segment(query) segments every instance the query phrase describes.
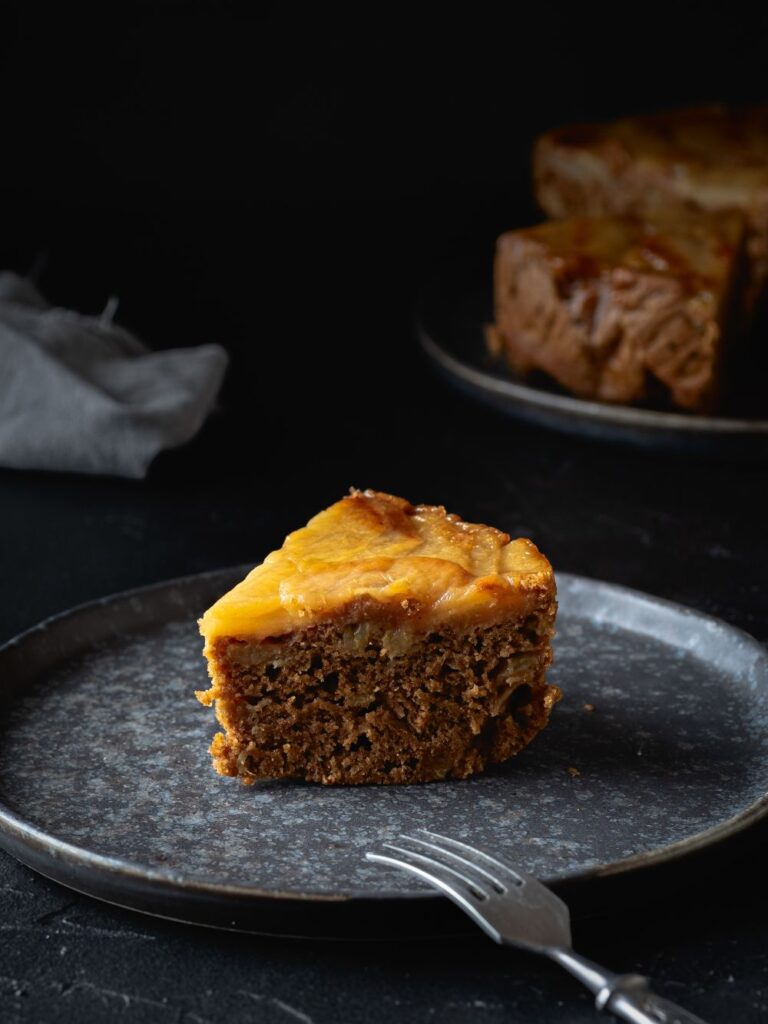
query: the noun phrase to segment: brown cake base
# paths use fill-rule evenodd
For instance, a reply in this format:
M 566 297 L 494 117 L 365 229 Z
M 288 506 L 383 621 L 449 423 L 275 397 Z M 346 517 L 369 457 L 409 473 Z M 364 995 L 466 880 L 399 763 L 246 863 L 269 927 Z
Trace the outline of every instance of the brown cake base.
M 709 414 L 719 406 L 729 365 L 737 346 L 740 329 L 733 300 L 740 292 L 743 261 L 743 224 L 738 215 L 718 216 L 692 212 L 678 213 L 653 219 L 579 217 L 506 233 L 498 239 L 494 275 L 496 324 L 486 332 L 490 352 L 503 357 L 518 375 L 540 370 L 573 394 L 586 399 L 617 403 L 643 403 Z
M 215 699 L 217 716 L 225 731 L 215 737 L 211 750 L 217 772 L 250 783 L 261 778 L 296 777 L 325 784 L 410 783 L 467 776 L 518 753 L 546 724 L 560 690 L 545 683 L 545 671 L 552 659 L 550 643 L 556 609 L 552 605 L 524 618 L 460 632 L 449 628 L 415 638 L 376 622 L 326 623 L 257 644 L 220 636 L 207 651 L 214 685 L 198 697 L 208 705 Z

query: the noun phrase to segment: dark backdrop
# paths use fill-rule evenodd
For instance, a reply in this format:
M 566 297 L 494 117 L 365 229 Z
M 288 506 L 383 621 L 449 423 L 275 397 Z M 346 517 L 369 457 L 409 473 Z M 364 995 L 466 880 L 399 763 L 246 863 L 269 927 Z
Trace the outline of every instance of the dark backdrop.
M 89 204 L 143 201 L 236 201 L 264 210 L 281 201 L 296 204 L 371 202 L 439 194 L 467 203 L 481 192 L 503 198 L 527 186 L 526 155 L 531 136 L 558 121 L 609 116 L 681 103 L 765 97 L 766 12 L 742 12 L 733 4 L 560 5 L 540 0 L 523 4 L 238 4 L 219 1 L 208 3 L 5 4 L 2 38 L 4 72 L 6 157 L 2 174 L 12 186 L 41 197 Z
M 535 218 L 527 169 L 531 138 L 557 122 L 716 99 L 764 98 L 768 13 L 743 13 L 733 4 L 557 5 L 539 0 L 521 5 L 415 4 L 298 5 L 291 3 L 5 4 L 0 25 L 4 103 L 0 265 L 23 270 L 42 265 L 41 284 L 56 301 L 95 310 L 113 293 L 120 294 L 122 321 L 159 347 L 218 339 L 232 349 L 239 369 L 290 363 L 294 384 L 316 393 L 317 377 L 348 349 L 386 363 L 391 317 L 400 324 L 414 284 L 445 242 L 470 230 L 493 230 Z
M 0 8 L 4 104 L 0 194 L 0 267 L 37 270 L 42 289 L 56 302 L 95 313 L 113 293 L 120 297 L 119 320 L 157 348 L 220 341 L 233 356 L 219 411 L 190 446 L 158 458 L 145 485 L 15 473 L 3 504 L 15 524 L 3 540 L 6 566 L 35 576 L 40 560 L 50 567 L 42 601 L 7 609 L 6 635 L 77 600 L 158 578 L 260 557 L 292 527 L 351 485 L 390 488 L 416 500 L 444 502 L 471 518 L 494 515 L 482 498 L 502 487 L 520 494 L 567 467 L 574 443 L 549 445 L 545 462 L 538 461 L 539 441 L 492 413 L 478 419 L 418 359 L 411 328 L 414 297 L 429 266 L 459 239 L 490 239 L 500 229 L 536 219 L 527 163 L 534 134 L 558 122 L 716 99 L 743 100 L 765 97 L 768 14 L 741 14 L 737 5 L 560 5 L 539 3 L 492 5 L 326 5 L 205 3 L 6 5 Z M 499 523 L 510 529 L 531 529 L 564 569 L 586 570 L 580 560 L 562 562 L 562 530 L 549 536 L 538 514 Z M 59 541 L 83 516 L 104 534 L 79 550 L 74 574 L 70 546 Z M 629 494 L 637 508 L 650 500 L 630 462 L 618 461 Z M 610 578 L 653 589 L 654 581 L 630 571 L 624 549 Z M 582 500 L 582 509 L 614 500 L 611 472 Z M 678 496 L 694 516 L 697 500 L 682 485 Z M 680 472 L 674 458 L 665 470 L 671 487 Z M 486 462 L 495 468 L 492 483 L 478 469 Z M 692 597 L 671 583 L 669 596 Z M 675 495 L 659 494 L 660 509 Z M 516 453 L 529 447 L 525 465 Z
M 119 320 L 158 348 L 218 340 L 233 354 L 220 409 L 193 443 L 158 458 L 145 482 L 4 471 L 0 483 L 0 641 L 77 602 L 194 571 L 260 560 L 284 535 L 353 484 L 391 490 L 533 538 L 558 568 L 634 586 L 712 612 L 766 639 L 766 508 L 764 467 L 616 449 L 523 427 L 461 399 L 435 379 L 417 356 L 410 323 L 418 283 L 447 246 L 536 218 L 527 171 L 531 137 L 556 122 L 706 100 L 766 98 L 767 14 L 742 14 L 735 4 L 599 5 L 507 4 L 504 16 L 477 4 L 349 7 L 186 3 L 120 6 L 106 1 L 92 6 L 11 4 L 0 7 L 3 98 L 0 173 L 0 267 L 38 268 L 42 287 L 54 301 L 95 313 L 112 293 L 120 296 Z M 271 1021 L 288 1002 L 316 1021 L 442 1018 L 592 1021 L 590 1000 L 553 969 L 480 944 L 426 949 L 277 944 L 143 920 L 61 890 L 0 855 L 4 934 L 0 1018 L 22 1021 L 253 1019 L 255 991 Z M 615 968 L 646 971 L 708 1019 L 762 1020 L 765 1009 L 766 831 L 746 837 L 741 861 L 729 846 L 699 884 L 666 884 L 637 911 L 577 931 L 579 948 Z

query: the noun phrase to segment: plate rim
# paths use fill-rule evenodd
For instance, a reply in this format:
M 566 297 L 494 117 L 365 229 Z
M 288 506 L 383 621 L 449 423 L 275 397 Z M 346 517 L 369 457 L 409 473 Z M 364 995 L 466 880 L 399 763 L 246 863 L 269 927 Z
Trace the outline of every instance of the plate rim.
M 441 894 L 429 891 L 408 893 L 392 890 L 338 894 L 298 890 L 286 892 L 185 877 L 176 872 L 153 868 L 124 858 L 108 856 L 51 835 L 9 807 L 0 795 L 0 846 L 12 856 L 54 881 L 104 901 L 98 886 L 78 888 L 70 882 L 67 868 L 94 873 L 107 883 L 146 885 L 182 902 L 191 896 L 237 900 L 251 908 L 261 905 L 292 905 L 333 907 L 395 903 L 406 904 L 441 900 Z M 611 877 L 627 875 L 675 861 L 736 836 L 768 816 L 768 791 L 734 815 L 680 840 L 607 863 L 596 865 L 541 880 L 556 888 Z M 130 602 L 134 597 L 236 576 L 253 566 L 249 564 L 204 571 L 140 586 L 81 603 L 47 617 L 0 645 L 0 669 L 8 657 L 36 635 L 73 617 L 118 602 Z M 630 599 L 658 605 L 672 611 L 689 615 L 738 636 L 756 655 L 768 670 L 768 648 L 754 636 L 720 618 L 686 605 L 620 584 L 568 572 L 556 573 L 558 583 L 586 584 Z M 133 904 L 107 898 L 107 902 L 138 910 Z M 41 858 L 50 871 L 39 867 Z M 30 861 L 20 852 L 29 850 Z
M 453 380 L 460 382 L 475 394 L 487 398 L 512 400 L 510 406 L 504 409 L 510 414 L 517 414 L 528 408 L 570 417 L 593 424 L 647 431 L 653 439 L 668 431 L 680 438 L 757 438 L 768 435 L 768 419 L 751 419 L 727 417 L 714 417 L 645 409 L 626 405 L 603 403 L 539 389 L 515 380 L 498 376 L 459 358 L 436 339 L 423 312 L 417 317 L 415 329 L 420 346 L 430 360 Z

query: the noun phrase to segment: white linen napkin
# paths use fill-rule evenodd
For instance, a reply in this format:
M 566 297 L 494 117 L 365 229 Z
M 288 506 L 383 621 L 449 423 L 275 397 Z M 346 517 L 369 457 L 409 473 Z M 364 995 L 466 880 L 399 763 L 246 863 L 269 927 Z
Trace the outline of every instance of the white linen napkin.
M 97 318 L 50 306 L 29 280 L 7 272 L 0 274 L 0 466 L 22 469 L 55 470 L 143 478 L 153 458 L 162 450 L 183 444 L 196 434 L 213 407 L 229 360 L 224 348 L 214 344 L 152 352 L 130 333 L 113 323 L 114 302 Z

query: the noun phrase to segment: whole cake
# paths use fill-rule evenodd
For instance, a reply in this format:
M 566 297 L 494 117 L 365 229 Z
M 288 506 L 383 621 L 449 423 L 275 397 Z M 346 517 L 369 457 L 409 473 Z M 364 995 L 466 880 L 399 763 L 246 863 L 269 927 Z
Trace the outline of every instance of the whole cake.
M 750 271 L 745 296 L 747 309 L 754 307 L 768 281 L 768 104 L 739 107 L 715 105 L 620 119 L 609 123 L 574 124 L 551 131 L 538 138 L 534 151 L 533 167 L 538 201 L 549 217 L 627 214 L 646 216 L 661 208 L 688 206 L 710 211 L 741 210 L 748 225 L 747 245 L 750 258 Z
M 221 728 L 210 747 L 216 771 L 249 783 L 261 778 L 296 777 L 322 783 L 409 783 L 467 776 L 519 752 L 546 724 L 560 691 L 546 682 L 556 610 L 555 580 L 550 564 L 529 539 L 514 540 L 495 528 L 467 523 L 440 507 L 414 506 L 401 498 L 371 491 L 354 491 L 287 537 L 283 545 L 207 611 L 200 622 L 212 686 L 197 696 L 206 706 L 214 703 Z
M 619 403 L 651 402 L 706 413 L 718 405 L 729 354 L 736 348 L 741 326 L 739 301 L 744 262 L 744 221 L 739 213 L 716 214 L 680 209 L 656 212 L 654 217 L 572 217 L 506 233 L 498 239 L 494 272 L 495 324 L 488 330 L 488 346 L 521 375 L 539 369 L 580 397 Z

